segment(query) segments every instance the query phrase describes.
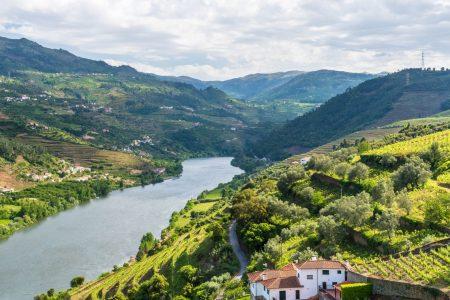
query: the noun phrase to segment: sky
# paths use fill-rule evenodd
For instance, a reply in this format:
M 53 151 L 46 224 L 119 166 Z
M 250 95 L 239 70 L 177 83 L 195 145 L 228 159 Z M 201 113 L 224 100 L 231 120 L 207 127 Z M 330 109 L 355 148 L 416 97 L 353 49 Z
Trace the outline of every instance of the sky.
M 364 0 L 358 1 L 336 0 L 287 0 L 247 1 L 223 0 L 212 1 L 206 0 L 45 0 L 0 0 L 0 36 L 12 38 L 27 38 L 48 47 L 66 49 L 80 56 L 102 60 L 114 65 L 128 64 L 141 71 L 165 75 L 184 75 L 206 80 L 221 80 L 253 73 L 266 73 L 293 70 L 308 71 L 322 69 L 332 69 L 359 72 L 389 72 L 408 67 L 420 67 L 421 50 L 425 52 L 425 65 L 435 67 L 448 66 L 450 59 L 450 0 L 435 1 L 411 0 Z

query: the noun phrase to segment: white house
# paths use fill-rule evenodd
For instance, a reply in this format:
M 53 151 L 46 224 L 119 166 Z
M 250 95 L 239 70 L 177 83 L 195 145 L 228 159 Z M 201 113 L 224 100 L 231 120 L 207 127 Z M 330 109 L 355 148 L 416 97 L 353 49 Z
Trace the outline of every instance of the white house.
M 278 270 L 266 270 L 248 274 L 249 281 L 252 300 L 299 300 L 308 299 L 319 294 L 319 288 L 326 290 L 331 290 L 336 285 L 346 281 L 346 269 L 345 265 L 338 261 L 328 260 L 318 260 L 314 258 L 310 260 L 298 263 L 292 263 Z
M 303 165 L 307 165 L 311 158 L 312 157 L 307 156 L 309 157 L 304 157 L 300 159 L 300 163 Z

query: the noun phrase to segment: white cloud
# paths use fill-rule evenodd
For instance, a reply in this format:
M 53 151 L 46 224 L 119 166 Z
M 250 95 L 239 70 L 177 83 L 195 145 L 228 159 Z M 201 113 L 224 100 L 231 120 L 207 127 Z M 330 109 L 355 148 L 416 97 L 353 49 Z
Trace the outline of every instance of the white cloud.
M 425 50 L 429 65 L 440 66 L 450 58 L 450 41 L 447 36 L 450 31 L 450 1 L 366 0 L 355 1 L 285 0 L 250 1 L 224 0 L 181 0 L 177 1 L 137 0 L 3 0 L 0 9 L 0 35 L 11 37 L 26 37 L 47 46 L 67 49 L 82 56 L 129 64 L 140 70 L 168 75 L 187 75 L 205 79 L 222 79 L 257 72 L 270 72 L 295 69 L 310 70 L 326 68 L 353 71 L 390 71 L 420 64 L 420 50 Z

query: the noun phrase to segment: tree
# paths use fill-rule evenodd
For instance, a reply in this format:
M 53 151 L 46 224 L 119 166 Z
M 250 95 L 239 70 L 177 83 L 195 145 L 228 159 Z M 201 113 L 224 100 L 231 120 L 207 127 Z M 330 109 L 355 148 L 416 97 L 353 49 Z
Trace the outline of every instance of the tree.
M 277 186 L 281 193 L 286 194 L 288 194 L 290 186 L 295 182 L 305 177 L 305 171 L 302 166 L 298 166 L 294 167 L 290 167 L 286 173 L 281 175 L 278 181 Z
M 189 283 L 195 282 L 195 281 L 197 278 L 196 274 L 197 276 L 198 269 L 191 265 L 186 265 L 182 267 L 181 267 L 179 271 L 179 272 L 186 282 L 191 282 Z
M 358 150 L 358 154 L 359 152 L 360 154 L 369 150 L 370 150 L 370 145 L 368 141 L 366 141 L 363 137 L 360 142 L 359 142 L 357 146 Z
M 317 170 L 326 173 L 332 169 L 333 165 L 333 161 L 329 156 L 321 154 L 317 154 L 319 155 L 313 155 L 308 162 L 307 166 L 308 168 Z
M 150 231 L 142 237 L 139 248 L 136 258 L 138 259 L 136 260 L 141 260 L 144 256 L 148 255 L 150 251 L 154 250 L 156 246 L 158 241 L 153 235 Z
M 143 282 L 139 287 L 134 297 L 134 300 L 161 300 L 168 299 L 168 292 L 169 286 L 166 278 L 160 273 L 156 272 L 151 278 L 151 279 Z
M 232 207 L 233 213 L 236 218 L 241 224 L 245 224 L 255 222 L 262 222 L 266 220 L 268 215 L 267 211 L 268 207 L 268 203 L 267 199 L 258 196 L 253 189 L 246 189 L 238 193 L 237 193 L 233 199 L 233 205 Z
M 73 288 L 80 286 L 84 283 L 85 278 L 81 276 L 76 276 L 78 277 L 74 277 L 70 282 L 70 286 Z
M 319 219 L 319 225 L 318 230 L 321 237 L 333 243 L 338 244 L 344 238 L 345 234 L 345 233 L 340 223 L 335 220 L 332 216 L 321 216 Z
M 269 260 L 274 263 L 278 261 L 281 257 L 283 253 L 282 245 L 283 246 L 280 236 L 277 236 L 273 238 L 268 240 L 266 244 L 264 246 L 264 251 L 267 255 Z
M 423 159 L 430 164 L 431 170 L 435 170 L 438 168 L 439 164 L 444 156 L 440 148 L 439 143 L 435 142 L 433 142 L 428 150 L 428 151 L 423 154 Z
M 399 225 L 399 219 L 397 215 L 392 211 L 388 210 L 381 212 L 381 215 L 378 215 L 375 224 L 378 229 L 387 231 L 390 238 L 392 237 L 395 232 L 395 231 Z
M 405 191 L 400 191 L 395 197 L 395 201 L 400 209 L 401 209 L 407 213 L 408 216 L 412 210 L 413 204 L 407 192 Z
M 354 166 L 353 166 L 349 172 L 348 176 L 349 180 L 353 181 L 357 180 L 359 181 L 367 178 L 369 174 L 369 168 L 364 164 L 359 162 Z
M 401 190 L 405 188 L 411 190 L 423 186 L 430 177 L 431 177 L 431 173 L 428 165 L 423 160 L 418 157 L 411 157 L 407 162 L 398 169 L 392 176 L 393 181 L 395 190 Z
M 283 219 L 288 220 L 292 222 L 296 222 L 309 217 L 309 213 L 308 209 L 301 207 L 300 206 L 283 201 L 276 198 L 270 198 L 268 202 L 268 210 L 270 215 L 280 215 Z
M 308 247 L 307 248 L 307 249 L 295 253 L 291 258 L 293 260 L 304 261 L 309 260 L 313 257 L 318 257 L 318 255 L 317 251 L 313 250 Z
M 376 201 L 384 205 L 391 206 L 393 203 L 395 195 L 394 189 L 391 181 L 389 180 L 382 180 L 377 183 L 377 185 L 373 188 L 372 193 L 372 198 Z
M 52 288 L 47 291 L 47 295 L 50 297 L 54 296 L 55 292 L 56 291 Z
M 268 239 L 275 236 L 276 232 L 276 226 L 272 224 L 266 223 L 251 223 L 248 227 L 243 233 L 243 240 L 247 247 L 251 250 L 257 250 L 261 249 Z
M 346 196 L 339 199 L 329 204 L 324 208 L 320 211 L 321 215 L 335 215 L 337 218 L 351 227 L 356 227 L 364 225 L 369 219 L 372 215 L 373 211 L 370 203 L 371 201 L 370 195 L 365 192 L 363 192 L 355 196 Z
M 435 223 L 440 224 L 444 226 L 450 226 L 450 196 L 447 192 L 447 194 L 441 196 L 427 201 L 425 208 L 425 222 L 430 223 Z
M 349 163 L 345 162 L 341 162 L 334 167 L 334 171 L 337 175 L 343 179 L 346 177 L 351 167 L 351 166 Z
M 394 156 L 390 154 L 386 153 L 387 154 L 383 154 L 380 160 L 380 164 L 385 167 L 390 168 L 395 166 L 397 162 L 397 158 Z
M 306 203 L 308 204 L 312 202 L 314 195 L 314 190 L 313 188 L 308 186 L 304 188 L 295 194 L 296 197 L 299 201 L 301 203 Z

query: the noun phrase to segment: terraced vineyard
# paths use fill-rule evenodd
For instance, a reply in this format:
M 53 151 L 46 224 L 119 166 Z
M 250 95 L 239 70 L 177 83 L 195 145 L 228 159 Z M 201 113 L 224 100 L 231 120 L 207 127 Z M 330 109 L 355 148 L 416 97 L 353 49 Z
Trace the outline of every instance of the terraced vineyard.
M 443 131 L 419 137 L 409 140 L 389 145 L 376 149 L 366 152 L 365 155 L 376 155 L 391 154 L 395 156 L 404 156 L 414 154 L 419 154 L 427 151 L 429 146 L 434 142 L 438 142 L 441 148 L 441 150 L 447 153 L 450 153 L 450 130 L 445 130 Z
M 180 267 L 187 264 L 200 265 L 205 264 L 205 257 L 211 257 L 210 253 L 215 243 L 211 240 L 212 233 L 210 227 L 214 220 L 223 217 L 225 210 L 229 207 L 228 203 L 220 198 L 214 199 L 218 192 L 214 191 L 210 194 L 206 194 L 200 202 L 191 202 L 172 220 L 171 224 L 164 234 L 164 238 L 155 254 L 138 261 L 132 261 L 128 264 L 102 276 L 98 279 L 90 282 L 78 288 L 67 291 L 72 299 L 104 299 L 115 295 L 119 292 L 124 292 L 150 278 L 155 271 L 162 272 L 167 277 L 174 294 L 180 292 L 176 290 L 179 284 L 176 272 Z M 226 268 L 237 269 L 237 263 L 228 260 Z M 215 267 L 220 271 L 225 271 L 221 267 Z
M 365 275 L 372 275 L 386 279 L 399 280 L 425 284 L 440 287 L 450 287 L 450 246 L 445 246 L 426 252 L 422 252 L 416 255 L 412 254 L 398 258 L 390 258 L 386 261 L 379 258 L 359 261 L 355 261 L 352 265 L 356 271 Z

